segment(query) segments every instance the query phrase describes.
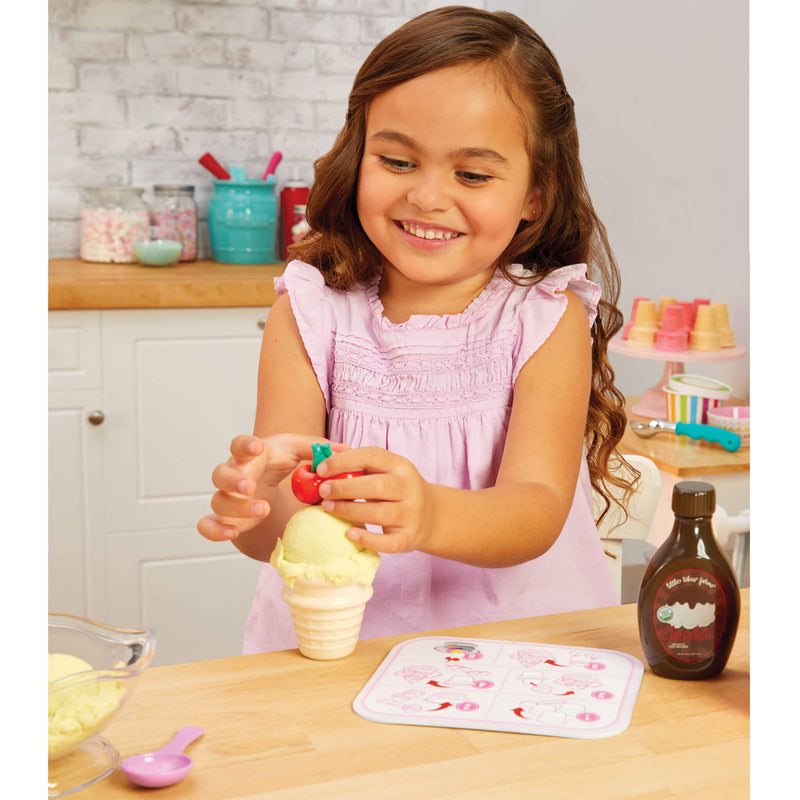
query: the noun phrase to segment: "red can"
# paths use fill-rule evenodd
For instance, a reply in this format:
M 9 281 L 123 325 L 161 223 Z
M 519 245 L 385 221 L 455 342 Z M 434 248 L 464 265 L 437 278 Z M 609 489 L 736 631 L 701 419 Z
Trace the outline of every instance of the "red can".
M 309 186 L 295 174 L 293 178 L 288 180 L 281 192 L 281 245 L 280 243 L 282 257 L 285 261 L 288 257 L 287 246 L 292 243 L 292 235 L 291 231 L 294 219 L 295 206 L 306 206 L 309 194 Z

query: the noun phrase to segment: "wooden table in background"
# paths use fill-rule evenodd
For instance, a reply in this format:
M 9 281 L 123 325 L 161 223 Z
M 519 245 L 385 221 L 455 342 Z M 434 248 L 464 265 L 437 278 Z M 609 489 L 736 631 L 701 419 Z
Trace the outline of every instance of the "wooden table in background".
M 639 658 L 646 667 L 629 728 L 617 735 L 601 739 L 577 739 L 513 733 L 368 722 L 354 713 L 351 703 L 392 647 L 410 636 L 361 641 L 351 657 L 331 662 L 312 662 L 294 650 L 153 668 L 144 672 L 129 704 L 103 734 L 125 756 L 162 747 L 181 726 L 200 725 L 206 734 L 187 748 L 195 767 L 181 784 L 158 790 L 159 800 L 253 800 L 257 798 L 327 800 L 407 800 L 516 799 L 529 797 L 610 800 L 702 797 L 732 800 L 749 796 L 749 590 L 744 590 L 741 625 L 728 668 L 717 678 L 705 681 L 675 681 L 657 677 L 647 668 L 638 637 L 635 604 L 439 631 L 432 634 L 615 649 Z M 112 776 L 80 793 L 81 800 L 116 800 L 143 796 L 145 790 L 135 788 L 118 769 Z
M 730 516 L 750 507 L 750 447 L 743 447 L 735 452 L 729 452 L 718 444 L 665 432 L 646 439 L 638 437 L 628 425 L 619 447 L 623 454 L 634 454 L 648 457 L 659 467 L 662 479 L 661 494 L 647 541 L 656 547 L 665 540 L 671 529 L 674 517 L 671 507 L 672 489 L 675 483 L 685 480 L 707 481 L 715 486 L 717 502 Z M 634 414 L 629 409 L 638 401 L 639 397 L 627 397 L 626 406 L 629 420 L 649 421 Z M 730 400 L 724 405 L 742 405 L 740 401 Z

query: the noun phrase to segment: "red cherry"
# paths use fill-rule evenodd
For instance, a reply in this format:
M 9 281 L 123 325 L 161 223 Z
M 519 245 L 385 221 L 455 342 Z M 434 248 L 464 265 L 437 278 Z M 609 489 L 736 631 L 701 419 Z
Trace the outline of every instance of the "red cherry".
M 362 476 L 363 472 L 357 471 L 342 473 L 324 479 L 315 472 L 312 473 L 310 464 L 300 464 L 292 474 L 291 483 L 292 490 L 299 501 L 313 506 L 321 502 L 319 488 L 323 480 L 341 479 Z

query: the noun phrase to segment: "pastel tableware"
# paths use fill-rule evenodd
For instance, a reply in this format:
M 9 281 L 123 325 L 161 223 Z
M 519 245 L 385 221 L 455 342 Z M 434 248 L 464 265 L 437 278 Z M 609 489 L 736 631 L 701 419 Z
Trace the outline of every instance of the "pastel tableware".
M 169 743 L 156 751 L 132 756 L 127 758 L 122 762 L 121 769 L 131 782 L 143 787 L 156 788 L 172 785 L 183 779 L 193 767 L 193 760 L 182 752 L 189 744 L 204 734 L 202 727 L 185 727 L 180 729 Z
M 734 432 L 739 435 L 742 447 L 749 447 L 750 443 L 750 406 L 723 406 L 708 411 L 708 422 L 716 426 Z
M 666 398 L 667 412 L 667 419 L 672 422 L 677 422 L 706 424 L 708 411 L 717 407 L 730 397 L 732 390 L 729 386 L 719 381 L 702 376 L 681 373 L 672 375 L 663 390 Z

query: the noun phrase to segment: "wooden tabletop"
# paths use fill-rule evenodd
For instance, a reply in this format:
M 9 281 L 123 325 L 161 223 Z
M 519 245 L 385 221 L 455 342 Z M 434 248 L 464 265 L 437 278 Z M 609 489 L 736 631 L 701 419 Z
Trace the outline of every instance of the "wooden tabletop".
M 750 447 L 742 447 L 734 452 L 727 451 L 721 445 L 665 432 L 646 439 L 637 436 L 628 425 L 620 444 L 620 452 L 630 454 L 645 456 L 654 461 L 659 469 L 682 478 L 735 473 L 750 473 Z M 639 401 L 640 397 L 627 397 L 626 402 L 626 410 L 629 420 L 649 421 L 649 418 L 636 416 L 629 409 Z M 742 405 L 742 401 L 730 400 L 724 405 Z
M 742 591 L 742 621 L 731 658 L 723 674 L 707 681 L 676 681 L 656 677 L 646 665 L 638 637 L 635 605 L 630 605 L 433 632 L 438 634 L 620 650 L 640 659 L 646 667 L 629 728 L 614 736 L 598 739 L 560 738 L 540 735 L 379 723 L 364 720 L 352 710 L 351 703 L 393 646 L 411 636 L 360 641 L 354 654 L 336 662 L 314 662 L 293 650 L 153 668 L 144 671 L 129 704 L 103 733 L 124 757 L 164 746 L 181 726 L 200 725 L 206 734 L 187 748 L 195 767 L 181 783 L 158 791 L 159 800 L 248 800 L 269 795 L 270 800 L 378 798 L 382 800 L 492 798 L 540 797 L 609 799 L 706 797 L 733 800 L 749 796 L 749 590 Z M 118 770 L 107 779 L 79 793 L 82 800 L 111 800 L 144 796 Z
M 272 279 L 283 272 L 284 264 L 266 264 L 248 265 L 224 264 L 208 260 L 180 263 L 170 267 L 145 267 L 138 264 L 113 264 L 88 262 L 77 259 L 51 259 L 49 263 L 49 309 L 81 310 L 86 309 L 235 307 L 265 307 L 274 304 L 276 297 Z

